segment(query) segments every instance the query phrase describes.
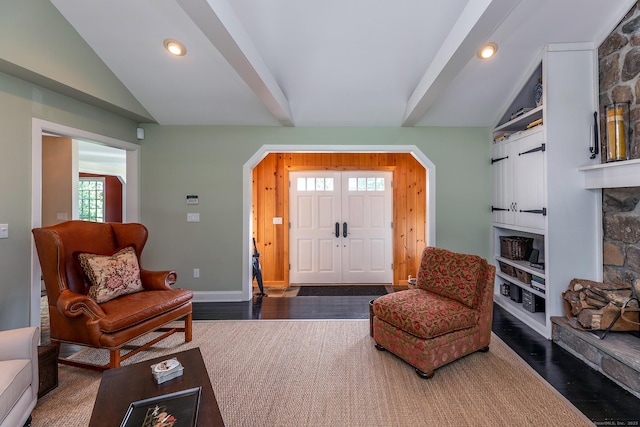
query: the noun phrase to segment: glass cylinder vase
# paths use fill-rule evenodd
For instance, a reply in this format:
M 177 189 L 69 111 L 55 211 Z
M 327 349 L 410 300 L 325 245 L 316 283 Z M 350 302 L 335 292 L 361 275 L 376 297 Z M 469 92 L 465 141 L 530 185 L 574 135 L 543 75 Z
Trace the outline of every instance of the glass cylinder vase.
M 606 128 L 606 162 L 627 160 L 629 151 L 629 124 L 630 102 L 625 103 L 613 103 L 605 106 Z

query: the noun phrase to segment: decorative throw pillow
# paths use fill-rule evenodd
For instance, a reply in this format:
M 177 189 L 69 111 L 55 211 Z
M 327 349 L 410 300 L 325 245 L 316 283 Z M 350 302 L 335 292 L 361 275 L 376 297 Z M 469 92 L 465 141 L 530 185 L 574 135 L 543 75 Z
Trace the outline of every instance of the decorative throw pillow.
M 137 257 L 133 247 L 129 246 L 119 251 L 112 255 L 101 255 L 86 253 L 82 253 L 78 255 L 79 262 L 85 274 L 91 283 L 88 295 L 98 303 L 103 303 L 122 295 L 138 292 L 143 289 L 140 277 L 140 269 Z

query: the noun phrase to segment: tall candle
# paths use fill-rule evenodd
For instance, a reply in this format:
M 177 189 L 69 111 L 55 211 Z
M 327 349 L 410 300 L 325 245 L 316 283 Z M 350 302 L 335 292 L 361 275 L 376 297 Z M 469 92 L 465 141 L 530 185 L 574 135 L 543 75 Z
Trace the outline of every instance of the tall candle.
M 626 158 L 626 140 L 625 133 L 624 114 L 624 110 L 621 104 L 615 109 L 615 113 L 616 151 L 616 159 L 621 160 Z
M 625 112 L 624 104 L 612 104 L 607 107 L 606 115 L 607 127 L 607 161 L 625 160 L 627 155 L 626 150 Z

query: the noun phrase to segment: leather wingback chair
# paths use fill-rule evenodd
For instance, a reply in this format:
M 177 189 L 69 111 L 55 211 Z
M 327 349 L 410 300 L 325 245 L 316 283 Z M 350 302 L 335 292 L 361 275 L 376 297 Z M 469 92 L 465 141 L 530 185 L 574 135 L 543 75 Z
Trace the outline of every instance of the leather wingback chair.
M 416 288 L 392 293 L 378 298 L 372 302 L 373 320 L 373 336 L 377 349 L 390 351 L 414 367 L 418 375 L 424 378 L 431 378 L 437 368 L 476 351 L 488 351 L 491 335 L 493 308 L 493 289 L 495 274 L 495 267 L 479 256 L 456 253 L 440 248 L 428 247 L 424 250 L 418 273 Z
M 150 271 L 138 268 L 143 289 L 139 292 L 122 295 L 103 303 L 99 303 L 88 295 L 90 285 L 78 260 L 78 254 L 83 253 L 102 255 L 111 255 L 122 248 L 133 246 L 139 263 L 141 253 L 148 237 L 148 231 L 143 224 L 99 223 L 75 220 L 32 230 L 46 288 L 50 320 L 50 335 L 52 344 L 69 343 L 98 348 L 104 348 L 110 350 L 110 361 L 108 365 L 95 365 L 59 358 L 59 363 L 100 370 L 118 367 L 121 361 L 147 348 L 175 332 L 185 332 L 185 343 L 192 340 L 192 291 L 171 287 L 176 281 L 176 273 L 172 271 Z M 135 339 L 153 331 L 160 331 L 165 333 L 123 356 L 120 352 L 121 347 Z M 184 318 L 184 327 L 166 328 L 166 324 Z

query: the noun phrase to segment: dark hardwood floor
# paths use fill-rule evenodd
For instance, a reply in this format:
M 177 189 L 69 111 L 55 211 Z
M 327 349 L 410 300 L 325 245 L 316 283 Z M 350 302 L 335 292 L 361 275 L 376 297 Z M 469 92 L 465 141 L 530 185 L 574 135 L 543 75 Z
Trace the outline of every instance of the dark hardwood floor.
M 597 425 L 635 426 L 640 425 L 640 400 L 554 343 L 545 339 L 501 308 L 494 305 L 493 331 L 556 389 Z M 292 298 L 254 297 L 252 302 L 224 303 L 194 303 L 194 320 L 256 319 L 369 319 L 369 301 L 374 297 L 368 296 L 325 297 L 313 296 Z M 535 404 L 535 402 L 513 402 L 518 405 Z

